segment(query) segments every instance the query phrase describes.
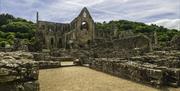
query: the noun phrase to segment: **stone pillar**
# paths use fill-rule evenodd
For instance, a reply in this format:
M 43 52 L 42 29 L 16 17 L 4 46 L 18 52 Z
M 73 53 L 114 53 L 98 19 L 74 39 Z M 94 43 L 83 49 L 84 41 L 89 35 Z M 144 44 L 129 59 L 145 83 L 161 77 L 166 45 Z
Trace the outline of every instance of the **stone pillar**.
M 157 33 L 155 30 L 154 35 L 154 41 L 156 47 L 158 43 Z

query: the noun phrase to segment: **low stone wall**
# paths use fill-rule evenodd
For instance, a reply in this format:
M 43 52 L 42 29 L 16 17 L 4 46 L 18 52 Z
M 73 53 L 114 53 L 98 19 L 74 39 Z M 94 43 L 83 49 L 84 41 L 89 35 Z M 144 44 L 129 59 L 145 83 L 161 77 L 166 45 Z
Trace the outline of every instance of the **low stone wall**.
M 91 60 L 90 68 L 94 69 L 107 73 L 120 77 L 121 77 L 133 80 L 137 82 L 149 84 L 153 86 L 160 87 L 166 85 L 168 85 L 176 87 L 180 86 L 180 69 L 178 68 L 170 68 L 162 66 L 159 66 L 154 64 L 138 62 L 133 61 L 124 59 L 116 58 L 96 58 Z
M 46 60 L 50 60 L 50 56 L 49 53 L 33 53 L 34 59 L 35 61 L 39 61 L 44 60 L 45 61 Z
M 55 68 L 61 67 L 61 62 L 69 61 L 73 61 L 74 59 L 71 57 L 56 57 L 52 56 L 48 53 L 33 53 L 34 59 L 38 64 L 40 69 L 44 69 Z
M 0 52 L 9 52 L 13 51 L 13 48 L 6 48 L 0 47 Z
M 59 56 L 59 57 L 52 56 L 48 53 L 33 53 L 33 54 L 35 61 L 43 61 L 41 60 L 46 61 L 72 61 L 75 60 L 71 57 L 63 57 Z
M 40 91 L 39 88 L 40 90 L 39 86 L 39 82 L 37 81 L 27 81 L 29 82 L 25 82 L 19 83 L 21 82 L 15 83 L 17 82 L 13 82 L 6 84 L 1 84 L 0 87 L 0 91 Z
M 33 62 L 33 57 L 30 53 L 20 52 L 5 52 L 7 53 L 1 52 L 0 55 L 0 91 L 39 91 L 39 85 L 38 81 L 39 69 L 38 65 L 34 60 Z
M 180 62 L 179 58 L 174 57 L 160 58 L 156 56 L 138 56 L 134 57 L 128 58 L 132 61 L 144 63 L 149 63 L 154 64 L 160 66 L 165 66 L 171 68 L 180 68 Z
M 173 51 L 155 51 L 148 53 L 147 53 L 144 55 L 139 57 L 138 60 L 143 60 L 140 62 L 143 62 L 155 64 L 159 66 L 165 66 L 169 68 L 180 68 L 180 51 L 175 50 Z M 136 61 L 136 58 L 133 59 L 133 58 L 130 59 Z
M 60 61 L 38 61 L 39 67 L 41 69 L 55 68 L 61 67 L 61 65 Z

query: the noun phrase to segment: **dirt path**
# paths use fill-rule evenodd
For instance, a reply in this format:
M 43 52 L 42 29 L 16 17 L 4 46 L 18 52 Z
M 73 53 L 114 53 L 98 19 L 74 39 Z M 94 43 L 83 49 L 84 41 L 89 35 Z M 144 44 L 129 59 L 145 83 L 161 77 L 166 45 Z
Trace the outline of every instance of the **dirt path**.
M 40 73 L 40 77 L 39 79 L 40 83 L 40 87 L 41 91 L 160 91 L 158 90 L 153 88 L 140 84 L 123 79 L 116 77 L 100 72 L 88 68 L 82 67 L 65 67 L 56 69 L 41 70 Z M 180 87 L 179 89 L 167 89 L 163 91 L 180 91 Z

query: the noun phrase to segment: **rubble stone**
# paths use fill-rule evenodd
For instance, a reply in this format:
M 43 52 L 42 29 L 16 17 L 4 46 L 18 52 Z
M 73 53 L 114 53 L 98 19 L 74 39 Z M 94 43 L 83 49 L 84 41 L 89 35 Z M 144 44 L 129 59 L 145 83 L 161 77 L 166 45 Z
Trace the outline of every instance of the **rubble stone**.
M 44 69 L 53 68 L 61 67 L 61 65 L 60 61 L 38 61 L 39 67 L 40 69 Z
M 38 80 L 39 71 L 39 67 L 37 63 L 34 61 L 33 60 L 33 55 L 29 53 L 23 52 L 0 52 L 0 86 L 0 91 L 39 91 L 39 88 L 38 81 L 35 80 Z
M 178 68 L 169 68 L 165 66 L 158 66 L 158 65 L 146 62 L 141 62 L 129 60 L 122 59 L 108 58 L 96 58 L 91 62 L 90 67 L 91 68 L 96 69 L 96 70 L 111 74 L 117 76 L 133 80 L 137 82 L 149 84 L 153 86 L 160 87 L 164 85 L 168 85 L 176 87 L 180 86 L 179 81 L 180 83 L 180 69 Z M 136 59 L 136 60 L 141 58 L 140 57 Z

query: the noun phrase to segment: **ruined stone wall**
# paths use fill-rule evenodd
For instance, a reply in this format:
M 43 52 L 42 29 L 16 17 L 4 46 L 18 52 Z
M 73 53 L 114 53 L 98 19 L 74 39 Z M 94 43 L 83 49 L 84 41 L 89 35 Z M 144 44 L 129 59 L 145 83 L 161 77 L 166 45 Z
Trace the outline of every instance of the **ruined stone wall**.
M 144 83 L 159 87 L 167 85 L 171 86 L 178 87 L 180 86 L 180 52 L 178 51 L 150 51 L 151 49 L 151 41 L 146 37 L 141 35 L 139 36 L 129 37 L 123 38 L 119 40 L 109 41 L 100 41 L 94 44 L 91 49 L 89 53 L 90 54 L 91 54 L 89 59 L 88 59 L 90 63 L 90 68 L 105 72 L 113 75 L 133 80 L 137 82 Z
M 38 65 L 34 60 L 33 62 L 33 57 L 30 53 L 20 52 L 0 52 L 0 91 L 39 91 L 39 86 L 38 79 L 39 69 Z
M 100 41 L 95 42 L 91 49 L 94 53 L 95 56 L 98 57 L 103 58 L 103 57 L 105 58 L 110 57 L 110 58 L 117 57 L 115 58 L 120 57 L 128 57 L 134 55 L 140 55 L 142 51 L 143 52 L 147 52 L 151 50 L 151 44 L 149 39 L 143 35 L 139 35 L 137 36 L 133 36 L 120 39 L 108 41 L 100 42 Z
M 76 40 L 77 41 L 79 45 L 84 45 L 88 43 L 89 41 L 93 41 L 95 34 L 94 36 L 95 30 L 95 26 L 94 21 L 91 16 L 88 10 L 86 9 L 88 8 L 83 8 L 83 9 L 78 16 L 79 17 L 77 17 L 71 22 L 71 26 L 72 30 L 73 30 L 77 31 L 75 32 Z M 84 27 L 82 26 L 87 25 Z
M 140 56 L 137 56 L 129 58 L 130 59 L 133 61 L 136 61 L 146 63 L 150 63 L 160 66 L 165 66 L 169 68 L 180 68 L 180 51 L 174 51 L 170 50 L 172 51 L 153 51 Z
M 65 40 L 64 36 L 65 38 L 64 34 L 70 31 L 71 27 L 70 29 L 70 24 L 60 23 L 51 22 L 43 21 L 38 21 L 38 30 L 36 34 L 36 38 L 37 40 L 40 39 L 39 42 L 42 42 L 43 48 L 48 49 L 62 48 L 65 47 Z
M 34 58 L 35 62 L 36 60 L 39 65 L 39 68 L 42 69 L 55 68 L 60 67 L 61 66 L 60 61 L 52 60 L 50 55 L 48 54 L 50 53 L 33 53 Z
M 44 21 L 37 21 L 37 30 L 38 30 L 36 34 L 36 40 L 42 45 L 42 49 L 55 49 L 66 48 L 70 45 L 68 44 L 71 40 L 71 42 L 78 44 L 78 46 L 83 46 L 90 42 L 92 42 L 94 38 L 95 27 L 94 22 L 87 8 L 83 8 L 83 9 L 79 15 L 70 23 L 59 23 Z
M 153 52 L 142 56 L 138 56 L 127 58 L 129 59 L 117 58 L 93 58 L 88 60 L 91 60 L 90 68 L 94 69 L 107 73 L 120 77 L 126 78 L 138 82 L 152 85 L 153 86 L 159 87 L 167 85 L 169 86 L 178 87 L 180 86 L 180 63 L 179 52 Z
M 180 50 L 180 36 L 174 36 L 172 40 L 171 41 L 171 45 L 173 49 L 175 49 Z
M 96 30 L 95 33 L 95 38 L 98 39 L 104 39 L 109 40 L 116 39 L 120 39 L 130 37 L 136 35 L 131 31 L 125 31 L 111 30 Z
M 148 39 L 149 38 L 143 35 L 137 35 L 139 36 L 135 36 L 123 38 L 118 40 L 114 40 L 113 43 L 113 45 L 115 45 L 117 49 L 129 49 L 140 48 L 150 50 L 150 40 Z
M 13 48 L 8 48 L 0 47 L 0 52 L 9 52 L 13 51 Z
M 95 33 L 95 38 L 98 39 L 112 39 L 114 36 L 115 38 L 114 31 L 112 30 L 96 30 Z
M 70 57 L 63 55 L 63 53 L 57 55 L 56 53 L 33 53 L 34 59 L 38 64 L 40 69 L 41 69 L 56 68 L 61 67 L 61 62 L 68 61 L 72 61 L 75 60 L 71 57 Z
M 37 34 L 37 37 L 42 37 L 42 40 L 39 41 L 43 42 L 44 47 L 43 45 L 43 47 L 49 49 L 55 47 L 55 44 L 50 42 L 53 42 L 51 41 L 52 39 L 54 43 L 55 42 L 55 38 L 54 34 L 55 36 L 56 27 L 56 23 L 51 22 L 39 21 L 38 24 L 39 24 L 38 27 L 39 30 L 38 31 L 42 33 L 42 36 L 38 36 Z

